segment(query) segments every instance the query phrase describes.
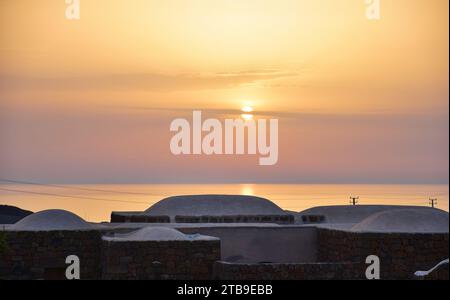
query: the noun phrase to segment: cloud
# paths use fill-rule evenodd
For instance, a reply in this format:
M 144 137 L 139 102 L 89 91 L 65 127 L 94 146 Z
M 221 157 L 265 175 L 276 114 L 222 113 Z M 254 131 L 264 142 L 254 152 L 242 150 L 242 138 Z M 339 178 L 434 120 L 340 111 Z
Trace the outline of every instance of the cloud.
M 277 70 L 265 70 L 242 71 L 238 72 L 226 73 L 194 74 L 178 74 L 172 75 L 166 74 L 150 73 L 95 75 L 72 77 L 27 77 L 4 74 L 0 74 L 0 88 L 5 89 L 19 89 L 23 88 L 32 89 L 81 90 L 99 89 L 126 90 L 131 90 L 135 89 L 144 90 L 167 91 L 192 90 L 226 89 L 248 84 L 254 84 L 259 82 L 295 76 L 299 74 L 292 72 L 285 72 Z

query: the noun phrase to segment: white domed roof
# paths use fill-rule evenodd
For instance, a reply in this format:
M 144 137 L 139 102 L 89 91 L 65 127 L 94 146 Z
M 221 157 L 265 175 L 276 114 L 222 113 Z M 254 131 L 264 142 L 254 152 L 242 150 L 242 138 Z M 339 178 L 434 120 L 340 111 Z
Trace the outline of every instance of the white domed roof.
M 238 215 L 282 215 L 287 214 L 283 210 L 272 202 L 263 198 L 251 196 L 225 195 L 193 195 L 191 196 L 177 196 L 164 199 L 155 204 L 146 211 L 146 214 L 153 215 L 166 215 L 172 217 L 177 216 L 215 216 Z
M 166 227 L 145 227 L 131 233 L 123 234 L 117 234 L 113 237 L 104 236 L 103 239 L 107 241 L 125 242 L 128 241 L 182 241 L 205 240 L 215 240 L 216 238 L 200 235 L 186 235 L 175 229 Z
M 322 215 L 325 217 L 326 223 L 341 224 L 356 224 L 377 213 L 384 211 L 399 209 L 414 209 L 418 207 L 410 206 L 386 205 L 337 205 L 333 206 L 322 206 L 310 208 L 296 214 L 300 220 L 302 216 L 309 215 Z M 423 207 L 423 209 L 429 209 L 427 208 Z
M 9 226 L 9 230 L 18 231 L 47 231 L 70 230 L 85 230 L 92 229 L 91 225 L 78 216 L 70 212 L 62 210 L 45 210 L 28 216 L 24 218 L 15 224 L 10 227 Z
M 419 233 L 434 233 L 449 232 L 449 213 L 437 209 L 418 207 L 419 208 L 399 209 L 384 211 L 374 214 L 352 227 L 351 231 L 364 232 L 396 232 Z

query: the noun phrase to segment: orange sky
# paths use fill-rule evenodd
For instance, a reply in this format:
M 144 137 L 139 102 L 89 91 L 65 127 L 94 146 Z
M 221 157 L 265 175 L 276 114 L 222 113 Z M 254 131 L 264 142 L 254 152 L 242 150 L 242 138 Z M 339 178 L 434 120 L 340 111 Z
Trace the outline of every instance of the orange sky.
M 2 0 L 0 7 L 0 177 L 49 181 L 107 183 L 170 182 L 332 182 L 433 183 L 448 182 L 448 5 L 448 0 L 382 0 L 381 21 L 370 21 L 365 18 L 365 0 L 172 0 L 156 1 L 134 0 L 81 0 L 81 19 L 76 21 L 65 20 L 65 0 Z M 280 118 L 280 161 L 275 167 L 259 167 L 255 157 L 175 157 L 169 151 L 169 124 L 173 118 L 189 116 L 193 109 L 201 109 L 209 117 L 239 116 L 239 109 L 245 105 L 253 106 L 256 114 Z

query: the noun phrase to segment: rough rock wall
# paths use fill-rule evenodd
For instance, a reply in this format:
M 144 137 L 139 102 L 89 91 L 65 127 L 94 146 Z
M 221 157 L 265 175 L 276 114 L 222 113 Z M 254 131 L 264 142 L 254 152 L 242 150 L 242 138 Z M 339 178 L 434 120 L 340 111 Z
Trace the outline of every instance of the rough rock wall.
M 96 231 L 50 231 L 46 232 L 3 232 L 5 239 L 5 247 L 0 253 L 0 279 L 65 279 L 65 271 L 68 266 L 66 263 L 66 258 L 71 255 L 77 255 L 80 260 L 80 267 L 81 279 L 99 279 L 101 272 L 100 258 L 101 254 L 101 241 L 100 232 Z
M 381 279 L 414 279 L 414 273 L 419 270 L 426 270 L 430 269 L 438 263 L 449 257 L 449 233 L 425 234 L 395 233 L 362 233 L 324 229 L 318 228 L 318 260 L 329 262 L 357 262 L 364 263 L 368 255 L 377 255 L 380 259 L 381 269 L 380 267 Z M 448 271 L 446 272 L 441 272 L 442 277 L 448 277 Z
M 213 241 L 159 241 L 137 242 L 103 242 L 103 279 L 125 280 L 140 279 L 146 280 L 151 279 L 206 280 L 212 278 L 213 265 L 215 261 L 220 260 L 220 241 L 215 240 Z

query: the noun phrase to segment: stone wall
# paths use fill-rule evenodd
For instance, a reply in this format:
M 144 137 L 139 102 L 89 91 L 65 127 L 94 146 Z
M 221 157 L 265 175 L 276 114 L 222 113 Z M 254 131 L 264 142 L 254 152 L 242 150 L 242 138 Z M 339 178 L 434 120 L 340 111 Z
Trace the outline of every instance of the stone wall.
M 6 243 L 5 249 L 0 252 L 0 279 L 65 279 L 65 271 L 68 265 L 64 262 L 69 255 L 77 255 L 80 259 L 80 270 L 82 279 L 99 279 L 101 272 L 100 258 L 101 254 L 101 243 L 100 232 L 96 231 L 50 231 L 48 232 L 3 232 Z
M 365 258 L 370 255 L 378 255 L 381 260 L 381 279 L 414 279 L 414 271 L 427 270 L 449 257 L 448 233 L 434 234 L 382 233 L 362 233 L 311 227 L 200 227 L 179 228 L 184 233 L 199 233 L 220 238 L 222 240 L 186 241 L 110 242 L 101 240 L 102 231 L 2 232 L 0 236 L 4 246 L 0 247 L 0 279 L 65 279 L 66 256 L 77 255 L 81 262 L 81 279 L 274 279 L 361 279 L 365 272 Z M 448 279 L 448 267 L 432 275 L 429 279 Z M 214 263 L 226 259 L 228 263 Z
M 354 280 L 363 278 L 364 270 L 363 266 L 358 263 L 318 263 L 296 264 L 235 264 L 223 262 L 217 262 L 214 266 L 214 279 L 225 280 L 334 280 Z
M 65 272 L 68 266 L 65 262 L 67 257 L 71 255 L 77 255 L 80 259 L 80 267 L 81 279 L 211 279 L 214 261 L 220 260 L 220 240 L 194 241 L 162 241 L 140 242 L 109 242 L 101 240 L 102 232 L 98 231 L 50 231 L 48 232 L 1 232 L 6 242 L 6 248 L 0 251 L 0 279 L 16 279 L 20 280 L 51 279 L 62 280 L 66 279 Z
M 142 213 L 134 213 L 136 214 L 127 213 L 113 212 L 111 215 L 111 223 L 170 223 L 170 217 L 168 216 L 152 216 Z
M 103 241 L 103 279 L 124 280 L 138 279 L 147 280 L 155 279 L 202 280 L 211 279 L 214 261 L 220 260 L 220 241 L 216 240 L 209 241 L 156 241 L 134 242 L 125 242 Z
M 179 215 L 175 216 L 175 223 L 261 223 L 284 224 L 293 224 L 295 220 L 294 215 L 236 215 L 214 216 L 178 216 Z
M 431 234 L 387 233 L 364 233 L 324 229 L 318 228 L 318 260 L 330 262 L 355 262 L 364 263 L 368 255 L 376 255 L 380 258 L 381 264 L 381 279 L 414 279 L 414 273 L 419 270 L 428 270 L 440 262 L 449 257 L 449 237 L 448 233 Z M 440 272 L 442 279 L 448 279 L 448 271 Z

